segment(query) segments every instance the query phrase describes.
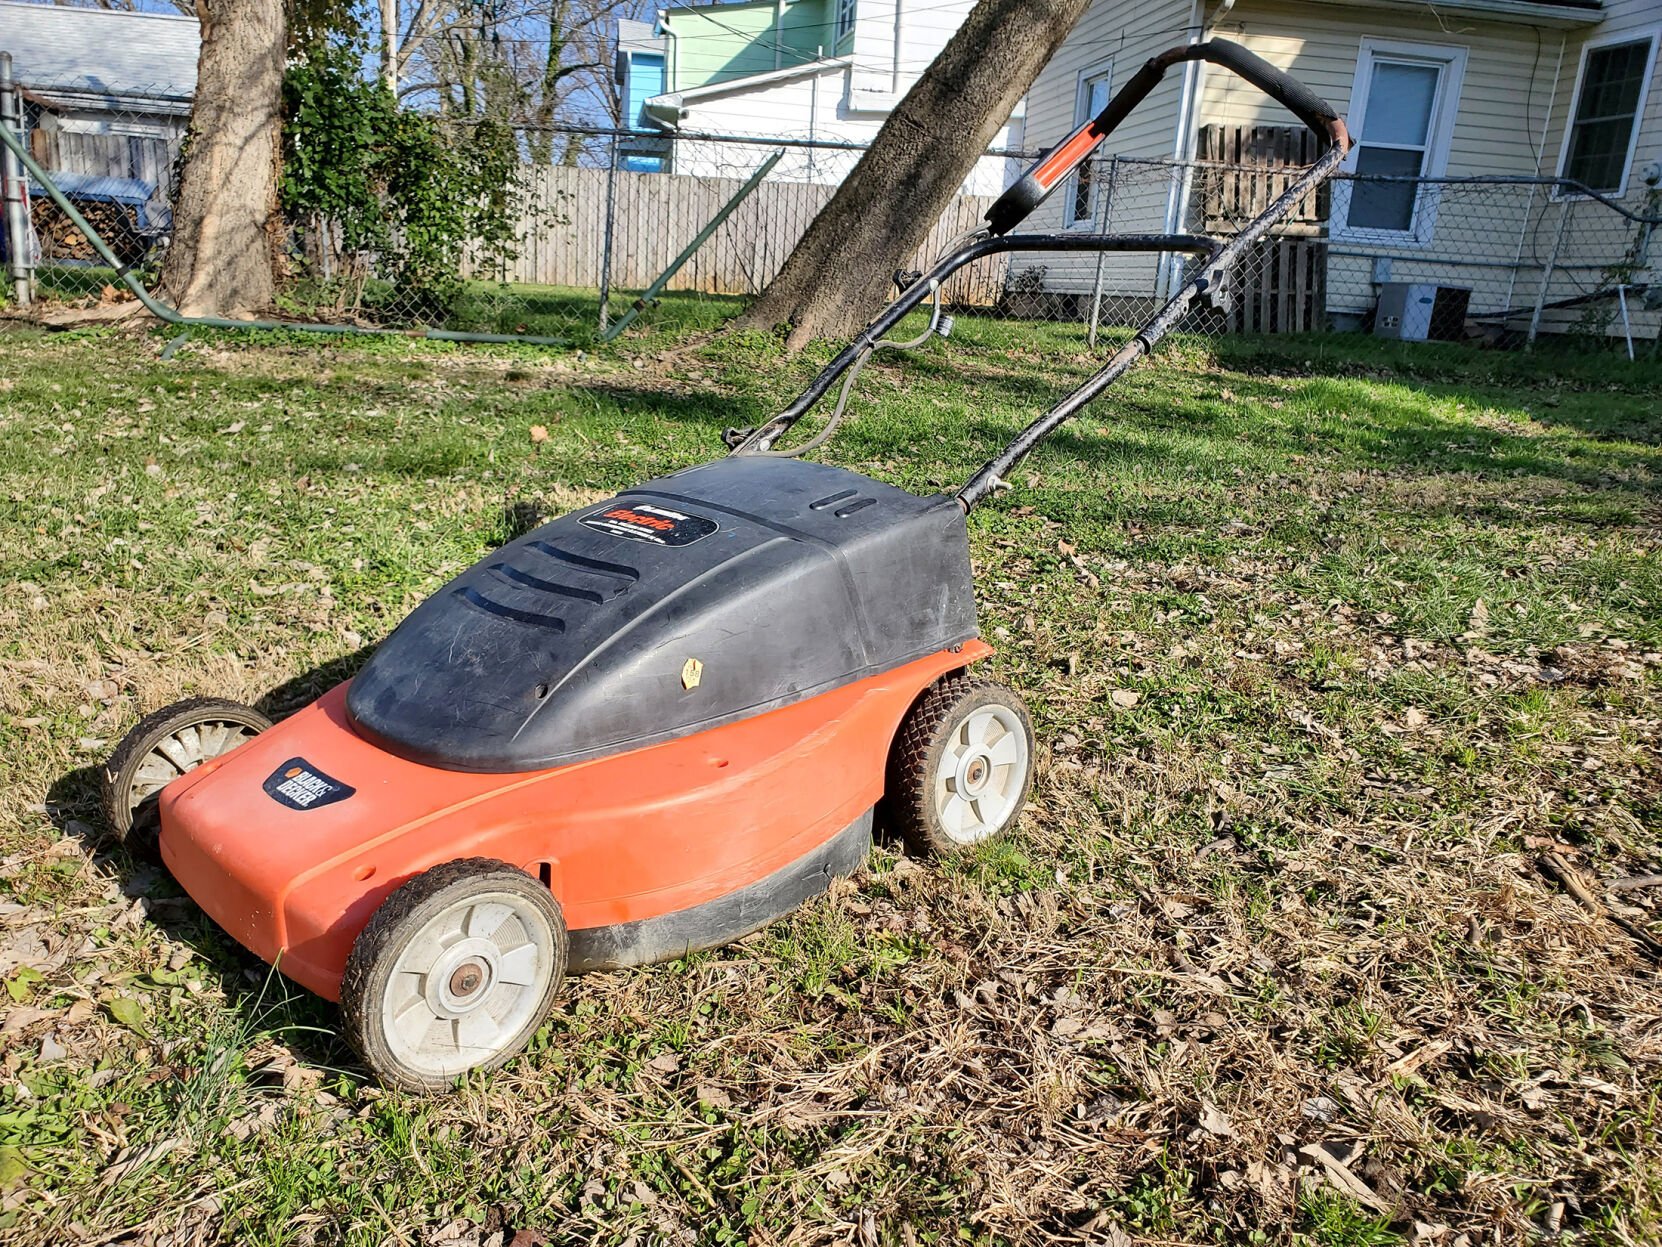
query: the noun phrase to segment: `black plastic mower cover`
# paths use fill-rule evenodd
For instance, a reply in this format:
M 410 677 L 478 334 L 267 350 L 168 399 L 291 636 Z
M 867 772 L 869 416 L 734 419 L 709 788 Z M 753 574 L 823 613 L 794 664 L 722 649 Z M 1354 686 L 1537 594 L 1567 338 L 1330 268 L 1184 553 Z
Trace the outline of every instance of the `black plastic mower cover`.
M 1113 97 L 1096 117 L 1087 122 L 1038 161 L 992 205 L 985 216 L 992 234 L 1004 235 L 1022 221 L 1101 145 L 1164 77 L 1169 67 L 1182 62 L 1202 60 L 1227 68 L 1292 111 L 1327 145 L 1349 146 L 1344 123 L 1327 103 L 1296 79 L 1240 45 L 1226 40 L 1215 39 L 1169 49 L 1149 59 Z
M 555 520 L 488 556 L 423 603 L 382 644 L 350 687 L 348 710 L 362 733 L 397 755 L 446 769 L 482 772 L 530 771 L 652 744 L 790 704 L 971 639 L 977 628 L 964 513 L 948 495 L 922 497 L 840 468 L 794 459 L 730 457 L 624 490 L 614 498 Z

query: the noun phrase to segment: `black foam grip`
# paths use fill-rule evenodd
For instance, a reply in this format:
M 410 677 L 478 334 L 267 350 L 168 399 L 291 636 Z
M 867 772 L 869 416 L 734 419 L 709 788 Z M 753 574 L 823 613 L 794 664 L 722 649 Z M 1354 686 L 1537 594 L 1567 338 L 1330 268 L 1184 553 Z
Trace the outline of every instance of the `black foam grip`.
M 1018 224 L 1042 202 L 1047 193 L 1031 175 L 1027 174 L 1010 186 L 986 212 L 984 218 L 988 223 L 988 229 L 994 235 L 1006 234 Z
M 1331 138 L 1330 126 L 1338 117 L 1330 105 L 1303 83 L 1237 43 L 1222 39 L 1212 39 L 1197 47 L 1204 48 L 1203 59 L 1229 69 L 1285 106 L 1324 139 Z
M 1187 61 L 1204 60 L 1228 69 L 1295 113 L 1324 143 L 1345 140 L 1336 112 L 1323 99 L 1298 80 L 1237 43 L 1222 39 L 1177 46 L 1150 58 L 1111 98 L 1092 123 L 1100 144 L 1159 84 L 1170 67 Z M 1058 179 L 1046 189 L 1031 176 L 1050 157 L 1046 154 L 984 214 L 992 234 L 1003 235 L 1028 216 L 1062 180 Z

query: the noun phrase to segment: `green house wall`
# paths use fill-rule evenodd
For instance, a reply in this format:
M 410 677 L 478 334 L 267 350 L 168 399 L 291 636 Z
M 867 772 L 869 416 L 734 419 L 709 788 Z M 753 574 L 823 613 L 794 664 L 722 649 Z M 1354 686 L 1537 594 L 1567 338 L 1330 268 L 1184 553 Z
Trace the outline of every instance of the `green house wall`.
M 724 3 L 668 8 L 662 24 L 673 38 L 669 42 L 669 90 L 682 91 L 811 62 L 821 52 L 832 54 L 832 0 L 790 0 L 776 6 L 773 0 L 756 0 L 750 3 Z

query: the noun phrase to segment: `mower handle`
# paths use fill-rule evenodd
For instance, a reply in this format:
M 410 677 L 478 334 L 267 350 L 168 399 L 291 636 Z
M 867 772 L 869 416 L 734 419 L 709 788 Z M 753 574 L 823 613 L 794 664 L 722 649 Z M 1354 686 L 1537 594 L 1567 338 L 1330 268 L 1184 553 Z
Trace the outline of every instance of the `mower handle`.
M 725 429 L 722 439 L 733 454 L 767 452 L 775 441 L 825 396 L 834 382 L 882 342 L 884 335 L 922 302 L 937 295 L 946 279 L 954 272 L 985 256 L 1016 251 L 1050 253 L 1127 253 L 1158 254 L 1174 252 L 1210 257 L 1222 249 L 1219 240 L 1196 234 L 1176 233 L 1101 235 L 1078 232 L 991 236 L 983 230 L 967 237 L 914 280 L 811 380 L 805 389 L 783 410 L 757 426 Z
M 1329 104 L 1289 73 L 1282 71 L 1241 45 L 1228 40 L 1214 39 L 1173 47 L 1149 59 L 1108 102 L 1103 110 L 1042 157 L 990 207 L 985 216 L 991 234 L 1004 235 L 1021 222 L 1082 164 L 1152 91 L 1172 65 L 1190 61 L 1207 61 L 1228 69 L 1293 112 L 1321 140 L 1323 152 L 1332 145 L 1346 151 L 1350 143 L 1344 122 Z
M 1345 125 L 1332 108 L 1297 80 L 1237 44 L 1221 39 L 1174 47 L 1148 60 L 1097 115 L 1044 157 L 987 211 L 988 227 L 967 234 L 919 280 L 911 284 L 832 360 L 784 410 L 754 428 L 726 430 L 723 438 L 733 454 L 802 453 L 822 441 L 841 416 L 842 405 L 817 437 L 794 452 L 771 452 L 773 443 L 825 395 L 836 378 L 857 368 L 877 348 L 889 345 L 882 336 L 926 297 L 938 298 L 943 280 L 977 257 L 1008 251 L 1189 252 L 1202 257 L 1173 295 L 1096 373 L 1036 419 L 971 477 L 955 496 L 966 513 L 985 499 L 1035 446 L 1129 370 L 1200 301 L 1227 301 L 1225 282 L 1229 270 L 1305 197 L 1334 176 L 1350 147 Z M 1016 234 L 1007 233 L 1074 171 L 1154 88 L 1174 63 L 1203 60 L 1225 66 L 1290 109 L 1323 140 L 1321 153 L 1272 202 L 1227 239 L 1188 234 Z

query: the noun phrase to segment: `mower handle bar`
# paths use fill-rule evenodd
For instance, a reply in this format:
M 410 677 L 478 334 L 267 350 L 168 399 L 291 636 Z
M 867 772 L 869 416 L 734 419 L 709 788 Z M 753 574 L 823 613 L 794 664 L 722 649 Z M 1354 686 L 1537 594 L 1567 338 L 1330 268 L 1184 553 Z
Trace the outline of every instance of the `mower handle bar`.
M 1173 47 L 1147 60 L 1095 117 L 1087 121 L 1033 164 L 985 213 L 988 229 L 997 236 L 1009 232 L 1032 212 L 1087 159 L 1162 80 L 1170 67 L 1182 62 L 1206 61 L 1228 69 L 1293 112 L 1320 140 L 1323 152 L 1333 146 L 1348 150 L 1349 140 L 1344 122 L 1330 105 L 1298 80 L 1237 43 L 1219 38 Z
M 1350 149 L 1346 127 L 1332 108 L 1301 83 L 1239 45 L 1216 39 L 1173 48 L 1150 59 L 1099 114 L 1039 161 L 987 211 L 988 227 L 967 236 L 917 281 L 911 284 L 820 372 L 788 407 L 753 429 L 727 430 L 723 437 L 733 454 L 763 453 L 826 394 L 833 382 L 882 344 L 883 335 L 927 297 L 937 297 L 942 283 L 952 272 L 981 257 L 1005 251 L 1190 252 L 1206 257 L 1161 309 L 1109 358 L 1102 368 L 1023 429 L 1012 442 L 974 474 L 955 496 L 966 514 L 1002 484 L 1004 476 L 1042 440 L 1125 373 L 1186 315 L 1197 298 L 1222 296 L 1226 272 L 1302 199 L 1332 178 Z M 1292 110 L 1323 140 L 1323 152 L 1262 211 L 1226 241 L 1193 234 L 1051 234 L 1011 235 L 1007 233 L 1078 167 L 1149 93 L 1172 64 L 1201 59 L 1227 67 Z
M 765 451 L 828 392 L 833 383 L 926 298 L 930 298 L 953 272 L 985 256 L 1010 251 L 1155 253 L 1177 251 L 1206 255 L 1218 251 L 1218 240 L 1194 234 L 1145 234 L 1099 235 L 1078 232 L 974 237 L 946 254 L 928 271 L 910 284 L 809 382 L 808 386 L 784 409 L 754 428 L 727 429 L 722 437 L 734 453 Z

